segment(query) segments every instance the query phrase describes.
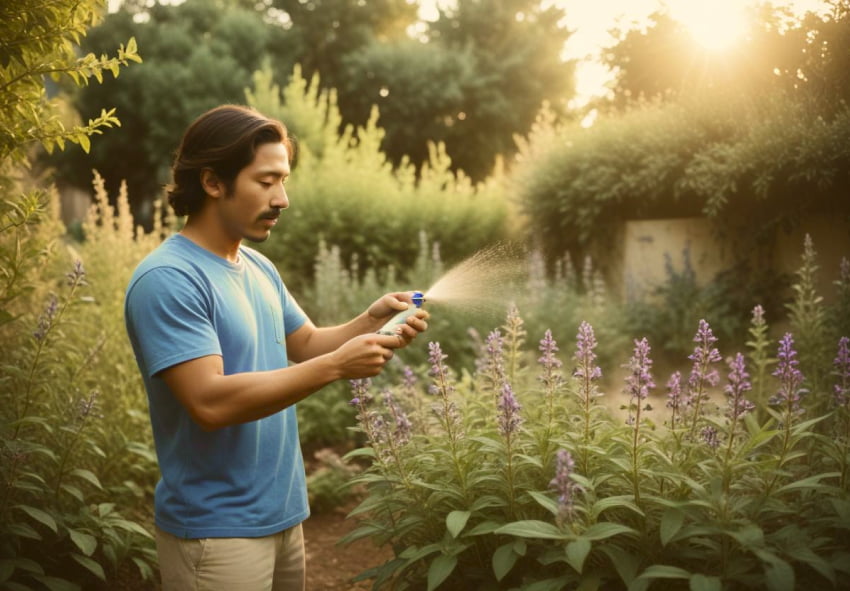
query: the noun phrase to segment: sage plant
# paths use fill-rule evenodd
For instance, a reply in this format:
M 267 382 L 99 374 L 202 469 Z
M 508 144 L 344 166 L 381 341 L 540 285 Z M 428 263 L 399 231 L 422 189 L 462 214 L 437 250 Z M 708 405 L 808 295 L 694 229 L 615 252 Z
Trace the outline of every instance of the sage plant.
M 716 386 L 719 381 L 719 374 L 713 364 L 721 360 L 720 354 L 713 344 L 718 340 L 714 336 L 708 323 L 703 318 L 699 323 L 698 329 L 693 341 L 697 343 L 693 353 L 687 358 L 693 362 L 688 381 L 686 401 L 689 407 L 689 417 L 690 421 L 689 438 L 693 440 L 703 413 L 705 405 L 709 397 L 707 388 Z
M 630 397 L 630 402 L 628 408 L 629 414 L 627 422 L 633 429 L 631 446 L 633 491 L 636 503 L 640 505 L 640 483 L 639 450 L 641 442 L 640 434 L 641 424 L 641 411 L 649 411 L 653 408 L 644 402 L 647 398 L 651 389 L 656 387 L 651 374 L 652 361 L 649 355 L 651 349 L 646 338 L 634 341 L 635 346 L 629 363 L 624 366 L 629 372 L 625 379 L 626 385 L 625 391 Z
M 556 462 L 555 477 L 550 481 L 549 487 L 557 492 L 558 496 L 557 500 L 558 506 L 556 521 L 559 527 L 563 527 L 568 522 L 572 519 L 574 510 L 573 506 L 575 493 L 580 489 L 579 485 L 571 478 L 575 468 L 575 463 L 570 452 L 564 449 L 560 449 L 556 455 Z

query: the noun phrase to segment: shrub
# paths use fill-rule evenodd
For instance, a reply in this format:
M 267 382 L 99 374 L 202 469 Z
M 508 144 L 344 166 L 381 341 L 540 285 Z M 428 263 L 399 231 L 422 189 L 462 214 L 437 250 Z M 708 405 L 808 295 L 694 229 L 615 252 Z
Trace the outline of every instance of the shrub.
M 405 162 L 395 170 L 380 150 L 383 131 L 376 126 L 377 110 L 364 128 L 348 128 L 339 136 L 340 117 L 334 92 L 319 90 L 318 78 L 308 84 L 296 69 L 287 88 L 282 91 L 271 80 L 270 72 L 259 72 L 254 79 L 254 90 L 248 93 L 248 103 L 267 115 L 278 118 L 292 127 L 299 140 L 298 163 L 288 187 L 292 204 L 286 215 L 285 228 L 259 247 L 281 268 L 294 288 L 307 284 L 322 242 L 336 246 L 347 266 L 356 261 L 360 273 L 392 265 L 399 270 L 414 265 L 417 254 L 419 232 L 424 231 L 442 246 L 442 256 L 449 262 L 457 262 L 481 247 L 505 239 L 510 229 L 507 202 L 497 179 L 475 186 L 466 178 L 453 175 L 443 146 L 432 146 L 430 159 L 417 176 L 413 166 Z
M 394 559 L 361 575 L 375 580 L 375 588 L 412 589 L 522 589 L 530 591 L 587 588 L 619 589 L 842 588 L 848 569 L 850 490 L 850 415 L 848 338 L 842 337 L 830 365 L 819 369 L 831 379 L 817 388 L 804 372 L 793 333 L 771 340 L 761 309 L 753 311 L 750 342 L 744 350 L 721 357 L 710 323 L 700 320 L 686 367 L 674 371 L 665 383 L 656 380 L 648 339 L 634 339 L 632 354 L 617 378 L 604 381 L 596 353 L 597 342 L 591 323 L 581 323 L 567 373 L 550 331 L 539 341 L 537 370 L 510 371 L 530 358 L 515 310 L 500 329 L 492 331 L 472 373 L 454 373 L 439 343 L 430 342 L 428 375 L 385 386 L 379 403 L 367 381 L 352 383 L 360 428 L 369 445 L 350 453 L 348 458 L 369 458 L 372 465 L 352 482 L 368 487 L 368 495 L 351 514 L 359 523 L 345 541 L 369 537 L 394 549 Z
M 48 588 L 52 589 L 111 588 L 133 568 L 142 579 L 152 579 L 155 560 L 150 524 L 150 504 L 157 473 L 141 382 L 123 329 L 123 289 L 136 262 L 160 237 L 142 235 L 135 241 L 125 194 L 119 195 L 117 213 L 110 208 L 100 178 L 96 177 L 96 201 L 85 224 L 86 240 L 83 244 L 65 243 L 56 208 L 38 200 L 9 203 L 3 215 L 0 249 L 5 291 L 0 340 L 2 387 L 0 391 L 0 435 L 3 455 L 0 554 L 0 580 L 6 589 Z

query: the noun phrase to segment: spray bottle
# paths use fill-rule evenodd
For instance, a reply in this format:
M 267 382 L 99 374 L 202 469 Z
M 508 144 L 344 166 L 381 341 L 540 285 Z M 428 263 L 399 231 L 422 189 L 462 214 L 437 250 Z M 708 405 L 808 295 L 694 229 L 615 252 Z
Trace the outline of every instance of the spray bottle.
M 406 309 L 399 312 L 388 321 L 382 328 L 378 330 L 378 334 L 387 335 L 396 335 L 397 327 L 405 323 L 407 318 L 415 314 L 425 301 L 424 293 L 417 291 L 412 296 L 413 304 Z

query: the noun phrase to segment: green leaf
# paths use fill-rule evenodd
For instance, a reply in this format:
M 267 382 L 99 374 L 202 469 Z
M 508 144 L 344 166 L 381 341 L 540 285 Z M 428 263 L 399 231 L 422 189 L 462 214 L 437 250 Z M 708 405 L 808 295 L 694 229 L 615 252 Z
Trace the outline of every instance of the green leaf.
M 722 591 L 722 583 L 720 578 L 712 576 L 708 576 L 696 573 L 690 576 L 689 585 L 690 591 Z
M 591 519 L 596 520 L 604 511 L 612 509 L 627 509 L 639 515 L 643 516 L 644 514 L 642 510 L 634 504 L 632 495 L 619 495 L 604 498 L 597 501 L 593 504 L 590 510 L 590 515 Z
M 831 472 L 827 473 L 819 474 L 800 480 L 792 482 L 778 489 L 775 494 L 778 494 L 798 489 L 804 489 L 821 490 L 828 487 L 825 485 L 819 484 L 819 481 L 826 478 L 836 478 L 840 477 L 840 472 Z
M 70 538 L 80 551 L 87 556 L 91 556 L 97 547 L 97 539 L 93 536 L 70 528 L 69 532 Z
M 457 556 L 452 556 L 440 555 L 432 562 L 429 568 L 427 578 L 427 591 L 432 591 L 441 585 L 445 580 L 454 570 L 457 564 Z
M 71 553 L 71 557 L 85 568 L 91 572 L 100 579 L 104 581 L 106 580 L 105 572 L 100 564 L 87 556 L 84 556 L 77 553 Z
M 78 477 L 89 482 L 94 485 L 97 489 L 102 490 L 102 486 L 99 480 L 95 474 L 88 470 L 79 468 L 71 471 L 70 474 Z M 103 512 L 101 515 L 105 515 Z
M 80 586 L 68 580 L 56 577 L 37 575 L 33 575 L 34 578 L 48 588 L 49 591 L 80 591 Z
M 646 568 L 638 577 L 640 579 L 688 579 L 691 577 L 691 573 L 681 568 L 667 565 L 653 565 Z
M 84 496 L 82 492 L 78 487 L 66 483 L 60 484 L 60 489 L 66 492 L 82 503 L 84 502 Z
M 501 581 L 504 577 L 514 566 L 518 558 L 518 556 L 514 550 L 514 546 L 513 542 L 508 542 L 495 550 L 492 557 L 492 568 L 497 580 Z
M 606 539 L 621 534 L 637 534 L 638 532 L 632 528 L 618 523 L 600 522 L 589 527 L 586 531 L 582 533 L 582 537 L 592 541 Z
M 565 540 L 571 537 L 552 524 L 546 522 L 535 520 L 524 520 L 507 524 L 499 528 L 494 532 L 497 534 L 512 535 L 520 537 L 531 538 L 550 539 Z
M 541 506 L 553 515 L 557 515 L 559 510 L 557 501 L 549 496 L 538 491 L 529 491 L 529 495 Z
M 446 525 L 449 532 L 452 537 L 455 539 L 465 526 L 471 514 L 469 511 L 464 511 L 456 510 L 449 513 L 446 518 Z
M 16 505 L 15 507 L 25 512 L 31 517 L 49 528 L 55 533 L 58 533 L 58 528 L 56 522 L 52 516 L 40 509 L 26 505 Z
M 583 565 L 591 549 L 592 545 L 590 540 L 581 536 L 579 538 L 567 544 L 566 551 L 567 563 L 574 568 L 577 572 L 581 574 L 583 569 Z
M 523 585 L 522 587 L 523 591 L 562 591 L 571 580 L 566 576 L 562 576 L 555 578 L 551 578 L 535 582 L 528 585 Z
M 663 514 L 660 524 L 660 537 L 662 545 L 666 546 L 669 541 L 676 535 L 683 525 L 684 519 L 684 512 L 669 507 Z
M 765 561 L 765 580 L 768 591 L 795 591 L 795 576 L 794 569 L 786 562 L 774 556 L 770 559 Z M 758 556 L 764 560 L 763 555 L 767 553 L 762 553 Z
M 10 559 L 0 559 L 0 583 L 7 581 L 11 577 L 15 570 L 15 565 L 14 560 Z

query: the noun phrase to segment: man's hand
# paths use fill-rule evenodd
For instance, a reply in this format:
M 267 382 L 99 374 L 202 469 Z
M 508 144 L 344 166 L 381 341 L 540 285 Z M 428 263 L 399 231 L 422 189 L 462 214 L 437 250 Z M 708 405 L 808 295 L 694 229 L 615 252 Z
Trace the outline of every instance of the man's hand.
M 393 349 L 403 346 L 407 343 L 401 344 L 398 336 L 393 336 L 373 334 L 367 334 L 354 337 L 330 354 L 332 363 L 338 370 L 342 379 L 356 379 L 376 376 L 380 373 L 384 366 L 393 356 Z
M 414 305 L 412 299 L 415 292 L 397 292 L 386 294 L 374 302 L 367 310 L 368 317 L 374 320 L 378 328 L 388 321 L 392 316 L 401 311 L 405 310 Z M 399 325 L 397 336 L 401 338 L 401 343 L 396 347 L 402 347 L 408 344 L 421 332 L 425 331 L 428 327 L 427 320 L 429 316 L 426 310 L 418 309 L 415 314 L 406 319 L 404 324 Z

